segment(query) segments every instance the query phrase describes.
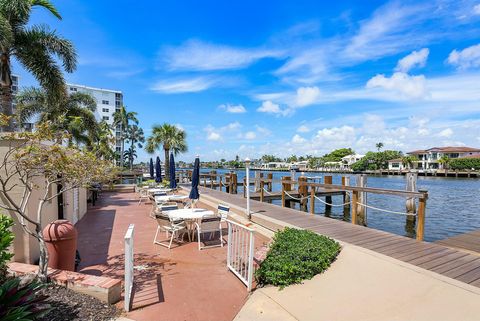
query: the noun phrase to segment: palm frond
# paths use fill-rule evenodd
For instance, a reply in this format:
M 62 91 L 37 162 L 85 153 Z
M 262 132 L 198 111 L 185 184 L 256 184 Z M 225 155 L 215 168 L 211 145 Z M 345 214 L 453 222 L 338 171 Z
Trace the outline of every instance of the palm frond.
M 80 104 L 84 106 L 87 109 L 93 112 L 96 110 L 97 104 L 96 106 L 96 101 L 94 97 L 88 93 L 78 92 L 76 92 L 69 95 L 68 102 L 69 104 L 76 105 Z
M 32 7 L 37 6 L 42 7 L 46 9 L 56 17 L 61 20 L 62 18 L 55 6 L 49 1 L 47 0 L 31 0 L 31 5 Z
M 47 104 L 47 99 L 44 91 L 34 87 L 31 87 L 22 89 L 17 95 L 16 98 L 16 115 L 20 123 L 25 123 L 33 117 L 38 115 L 44 112 L 48 109 Z
M 0 47 L 7 48 L 9 47 L 13 40 L 13 36 L 12 29 L 7 19 L 0 13 Z

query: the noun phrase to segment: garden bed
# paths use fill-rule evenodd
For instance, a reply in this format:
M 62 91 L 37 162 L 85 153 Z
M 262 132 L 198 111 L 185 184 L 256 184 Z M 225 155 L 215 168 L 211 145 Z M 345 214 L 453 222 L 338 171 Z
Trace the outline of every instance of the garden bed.
M 59 285 L 51 284 L 40 291 L 49 298 L 44 302 L 50 305 L 52 309 L 48 313 L 38 320 L 43 321 L 85 321 L 89 320 L 102 321 L 111 320 L 120 315 L 121 311 L 116 306 L 107 304 L 89 295 L 78 293 Z

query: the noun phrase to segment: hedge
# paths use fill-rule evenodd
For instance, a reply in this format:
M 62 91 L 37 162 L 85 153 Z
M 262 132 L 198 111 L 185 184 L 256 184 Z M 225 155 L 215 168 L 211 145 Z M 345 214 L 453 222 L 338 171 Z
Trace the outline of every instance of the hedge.
M 337 242 L 325 236 L 319 235 L 311 231 L 288 228 L 276 233 L 266 257 L 256 272 L 256 278 L 259 285 L 271 284 L 282 288 L 291 284 L 300 283 L 306 279 L 310 279 L 314 276 L 325 271 L 336 258 L 341 248 Z

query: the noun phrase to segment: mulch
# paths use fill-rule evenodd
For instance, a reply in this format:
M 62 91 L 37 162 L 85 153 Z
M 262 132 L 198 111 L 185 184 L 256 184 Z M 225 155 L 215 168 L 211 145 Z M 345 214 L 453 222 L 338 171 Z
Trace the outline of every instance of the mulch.
M 49 297 L 46 301 L 52 308 L 48 313 L 38 320 L 43 321 L 94 321 L 104 321 L 111 320 L 119 316 L 121 311 L 113 305 L 108 304 L 88 295 L 75 292 L 71 290 L 61 286 L 51 284 L 41 291 Z

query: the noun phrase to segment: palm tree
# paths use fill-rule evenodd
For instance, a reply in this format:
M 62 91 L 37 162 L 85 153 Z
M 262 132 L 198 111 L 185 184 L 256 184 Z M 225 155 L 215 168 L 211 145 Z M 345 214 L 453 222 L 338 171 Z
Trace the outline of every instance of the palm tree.
M 169 173 L 169 154 L 171 150 L 175 155 L 181 152 L 186 152 L 188 149 L 186 139 L 186 132 L 173 125 L 165 123 L 161 125 L 154 125 L 152 128 L 152 134 L 147 140 L 146 151 L 149 153 L 154 153 L 156 149 L 160 149 L 160 145 L 163 145 L 165 156 L 165 175 L 167 180 L 170 180 Z
M 73 72 L 76 67 L 76 52 L 71 42 L 61 37 L 44 25 L 28 25 L 32 10 L 36 7 L 42 7 L 59 19 L 62 18 L 54 6 L 49 0 L 0 0 L 0 105 L 3 113 L 9 116 L 13 114 L 12 79 L 11 60 L 13 56 L 27 71 L 32 73 L 42 87 L 52 96 L 57 98 L 65 94 L 65 83 L 60 65 L 68 72 Z M 1 127 L 3 131 L 14 131 L 12 121 L 6 126 Z
M 106 160 L 114 160 L 116 155 L 114 150 L 112 149 L 112 145 L 115 144 L 115 139 L 112 132 L 110 125 L 106 121 L 102 120 L 99 124 L 97 130 L 92 138 L 93 145 L 92 146 L 92 151 L 96 154 L 98 158 Z
M 130 125 L 127 129 L 126 138 L 130 143 L 129 151 L 133 151 L 134 153 L 135 152 L 135 147 L 142 148 L 145 141 L 144 133 L 142 128 L 141 128 L 136 125 Z M 128 157 L 130 170 L 134 169 L 133 168 L 133 162 L 134 158 L 133 157 L 129 158 Z M 126 154 L 128 151 L 125 151 Z M 132 154 L 131 152 L 129 153 Z
M 130 166 L 130 170 L 134 169 L 133 168 L 133 162 L 136 157 L 137 159 L 137 155 L 136 150 L 134 146 L 130 146 L 129 149 L 124 152 L 124 158 L 128 163 L 129 161 Z
M 414 156 L 408 155 L 406 156 L 401 157 L 402 165 L 407 168 L 410 169 L 412 168 L 414 163 L 416 159 Z
M 448 169 L 448 167 L 450 163 L 451 159 L 446 155 L 444 155 L 438 160 L 439 164 L 441 164 L 443 169 Z
M 53 130 L 60 132 L 68 132 L 71 136 L 69 142 L 71 145 L 75 141 L 77 145 L 82 143 L 90 147 L 92 140 L 91 140 L 98 128 L 98 124 L 95 118 L 94 112 L 96 108 L 96 101 L 92 96 L 86 93 L 77 92 L 70 95 L 65 94 L 54 98 L 48 95 L 46 90 L 33 87 L 22 90 L 17 96 L 17 111 L 16 115 L 19 123 L 24 123 L 38 116 L 38 122 L 50 122 Z
M 120 140 L 121 139 L 120 165 L 123 169 L 124 164 L 124 160 L 123 156 L 124 152 L 124 147 L 126 136 L 126 132 L 129 126 L 130 122 L 133 122 L 134 124 L 138 124 L 138 119 L 136 118 L 137 112 L 127 112 L 126 106 L 121 106 L 113 115 L 113 126 L 118 127 L 119 125 L 121 134 Z
M 380 151 L 384 146 L 385 145 L 381 142 L 377 143 L 376 142 L 376 147 L 378 151 L 379 153 Z

